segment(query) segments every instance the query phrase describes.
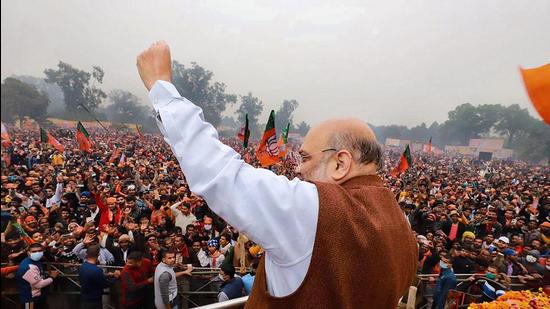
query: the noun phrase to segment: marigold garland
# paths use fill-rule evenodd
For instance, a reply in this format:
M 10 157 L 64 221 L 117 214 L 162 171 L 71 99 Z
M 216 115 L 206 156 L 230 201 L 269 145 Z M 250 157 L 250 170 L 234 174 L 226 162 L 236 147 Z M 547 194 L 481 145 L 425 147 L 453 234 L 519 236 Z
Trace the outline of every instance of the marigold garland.
M 494 301 L 489 303 L 473 304 L 469 305 L 468 309 L 550 309 L 550 296 L 545 293 L 540 288 L 539 292 L 532 292 L 527 290 L 523 291 L 509 291 Z

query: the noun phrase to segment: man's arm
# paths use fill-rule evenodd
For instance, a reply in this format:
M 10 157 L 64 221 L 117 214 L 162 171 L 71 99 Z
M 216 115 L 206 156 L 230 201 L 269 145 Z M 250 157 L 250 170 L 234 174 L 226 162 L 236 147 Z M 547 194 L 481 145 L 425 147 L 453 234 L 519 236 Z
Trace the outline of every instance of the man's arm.
M 170 295 L 169 290 L 169 282 L 170 282 L 172 278 L 170 273 L 166 272 L 163 272 L 159 277 L 159 281 L 160 293 L 162 300 L 163 304 L 167 305 L 165 306 L 170 306 L 170 302 L 169 295 Z
M 233 149 L 221 143 L 213 126 L 203 120 L 201 109 L 189 101 L 181 97 L 173 85 L 159 80 L 150 92 L 150 97 L 161 120 L 158 125 L 166 140 L 171 146 L 189 183 L 191 190 L 204 198 L 210 207 L 230 224 L 246 234 L 265 249 L 278 264 L 293 264 L 311 252 L 316 230 L 318 210 L 318 195 L 316 187 L 310 183 L 297 180 L 289 181 L 285 176 L 278 176 L 265 169 L 257 169 L 245 163 Z
M 249 236 L 253 240 L 261 245 L 275 262 L 282 266 L 290 266 L 303 260 L 311 254 L 316 231 L 319 206 L 317 189 L 313 184 L 297 180 L 289 181 L 285 176 L 277 176 L 270 171 L 263 169 L 256 169 L 245 163 L 237 152 L 219 141 L 217 132 L 212 125 L 204 121 L 201 108 L 181 97 L 174 86 L 167 81 L 171 81 L 171 58 L 168 44 L 159 41 L 137 57 L 137 64 L 139 73 L 149 93 L 155 111 L 159 128 L 175 154 L 193 192 L 204 197 L 210 207 L 230 224 Z
M 227 301 L 229 300 L 228 296 L 223 292 L 220 292 L 218 295 L 218 302 L 222 302 Z
M 32 287 L 36 289 L 40 289 L 49 285 L 53 282 L 53 278 L 42 279 L 40 272 L 40 271 L 37 266 L 33 265 L 30 265 L 29 270 L 24 274 L 22 278 L 28 282 Z

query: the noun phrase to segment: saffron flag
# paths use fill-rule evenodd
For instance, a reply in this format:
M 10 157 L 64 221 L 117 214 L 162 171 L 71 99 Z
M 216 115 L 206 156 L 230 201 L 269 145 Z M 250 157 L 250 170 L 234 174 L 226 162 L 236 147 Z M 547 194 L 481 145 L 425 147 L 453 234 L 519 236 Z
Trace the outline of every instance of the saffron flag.
M 432 138 L 431 136 L 428 142 L 428 143 L 425 148 L 426 152 L 431 153 L 432 153 Z
M 80 121 L 79 121 L 77 125 L 77 127 L 76 138 L 79 145 L 79 149 L 83 151 L 90 152 L 91 152 L 91 142 L 89 138 L 89 134 Z
M 248 143 L 250 135 L 249 125 L 248 114 L 246 114 L 245 117 L 245 126 L 241 128 L 238 134 L 238 138 L 243 142 L 243 149 L 245 149 L 248 147 Z
M 550 125 L 550 63 L 540 67 L 529 69 L 520 69 L 527 92 L 533 105 L 543 120 L 545 122 Z
M 279 148 L 277 144 L 276 132 L 275 125 L 275 113 L 273 109 L 270 113 L 269 119 L 266 125 L 265 131 L 256 151 L 256 156 L 260 163 L 262 167 L 267 167 L 275 164 L 279 162 Z
M 47 144 L 51 144 L 56 150 L 60 152 L 64 152 L 64 146 L 60 143 L 48 132 L 45 129 L 41 128 L 40 129 L 40 135 L 41 143 Z
M 412 157 L 411 157 L 409 145 L 407 144 L 405 149 L 403 153 L 400 157 L 400 159 L 398 165 L 391 171 L 391 175 L 395 177 L 396 176 L 401 173 L 402 173 L 407 170 L 411 165 L 412 167 Z
M 115 149 L 110 157 L 108 162 L 109 164 L 113 164 L 116 158 L 118 158 L 121 154 L 121 152 L 119 148 L 115 146 Z
M 2 145 L 10 145 L 11 143 L 11 141 L 8 130 L 7 129 L 3 122 L 1 122 L 1 141 Z
M 285 129 L 283 131 L 279 139 L 278 144 L 280 155 L 280 157 L 284 159 L 286 157 L 288 150 L 287 143 L 288 145 L 288 135 L 290 127 L 290 123 L 287 123 L 287 125 Z

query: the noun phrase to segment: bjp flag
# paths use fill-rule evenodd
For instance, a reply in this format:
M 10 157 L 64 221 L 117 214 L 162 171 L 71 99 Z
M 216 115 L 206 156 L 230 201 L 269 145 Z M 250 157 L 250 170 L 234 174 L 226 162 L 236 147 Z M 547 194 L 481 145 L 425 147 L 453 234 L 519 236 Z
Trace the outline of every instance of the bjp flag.
M 527 92 L 533 105 L 543 120 L 545 122 L 550 125 L 550 63 L 540 67 L 529 69 L 520 69 Z

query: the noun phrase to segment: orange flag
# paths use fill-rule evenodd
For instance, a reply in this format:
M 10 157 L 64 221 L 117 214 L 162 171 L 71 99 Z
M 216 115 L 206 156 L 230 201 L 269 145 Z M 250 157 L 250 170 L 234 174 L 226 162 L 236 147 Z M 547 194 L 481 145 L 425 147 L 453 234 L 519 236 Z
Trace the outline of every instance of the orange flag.
M 272 110 L 269 117 L 264 134 L 256 150 L 256 156 L 260 163 L 262 167 L 267 167 L 271 165 L 277 164 L 279 161 L 279 148 L 277 144 L 275 124 L 275 112 Z
M 534 107 L 543 119 L 543 121 L 550 125 L 550 63 L 540 67 L 529 69 L 520 69 L 527 92 Z

